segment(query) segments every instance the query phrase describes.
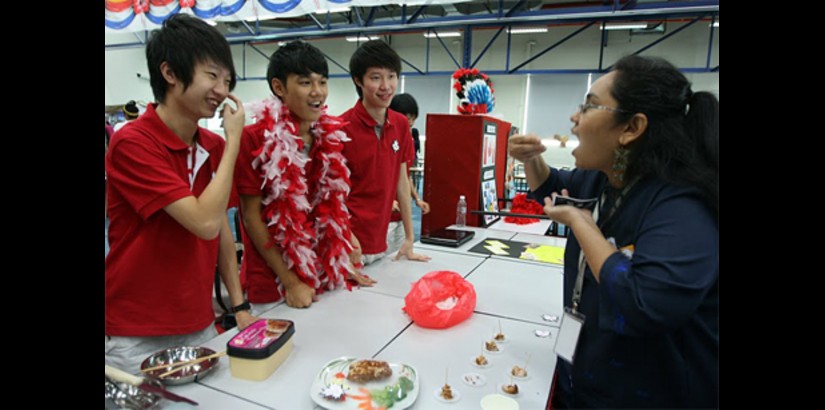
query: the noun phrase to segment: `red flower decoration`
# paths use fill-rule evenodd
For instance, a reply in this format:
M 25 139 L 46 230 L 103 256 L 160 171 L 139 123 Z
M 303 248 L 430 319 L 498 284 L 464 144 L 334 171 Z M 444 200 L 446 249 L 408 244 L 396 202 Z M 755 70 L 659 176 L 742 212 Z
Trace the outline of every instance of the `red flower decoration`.
M 527 199 L 526 193 L 519 193 L 513 198 L 510 212 L 515 213 L 534 215 L 544 215 L 544 208 L 537 202 L 531 199 Z M 508 216 L 503 219 L 508 223 L 514 223 L 520 225 L 532 224 L 540 221 L 539 219 Z
M 455 81 L 451 87 L 455 90 L 457 96 L 461 101 L 457 107 L 457 111 L 462 114 L 485 114 L 492 110 L 494 99 L 493 95 L 495 91 L 492 86 L 492 82 L 487 75 L 481 72 L 476 68 L 459 68 L 451 75 Z M 479 79 L 484 81 L 489 88 L 489 99 L 485 102 L 478 101 L 470 102 L 465 88 L 470 84 Z

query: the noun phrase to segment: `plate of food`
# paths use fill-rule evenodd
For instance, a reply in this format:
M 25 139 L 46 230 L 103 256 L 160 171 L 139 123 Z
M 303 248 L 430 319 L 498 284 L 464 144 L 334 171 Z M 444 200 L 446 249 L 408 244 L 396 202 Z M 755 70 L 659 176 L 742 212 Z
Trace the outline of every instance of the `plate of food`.
M 488 359 L 482 354 L 483 355 L 476 356 L 470 359 L 473 366 L 480 368 L 487 368 L 491 366 L 491 365 Z
M 310 395 L 315 403 L 327 409 L 340 410 L 355 410 L 377 408 L 405 409 L 414 403 L 419 393 L 419 382 L 417 369 L 406 364 L 351 357 L 340 357 L 329 362 L 322 368 L 314 380 L 310 389 Z
M 521 367 L 517 365 L 514 365 L 506 375 L 511 376 L 515 379 L 522 380 L 526 380 L 529 378 L 529 374 L 527 371 L 526 367 Z

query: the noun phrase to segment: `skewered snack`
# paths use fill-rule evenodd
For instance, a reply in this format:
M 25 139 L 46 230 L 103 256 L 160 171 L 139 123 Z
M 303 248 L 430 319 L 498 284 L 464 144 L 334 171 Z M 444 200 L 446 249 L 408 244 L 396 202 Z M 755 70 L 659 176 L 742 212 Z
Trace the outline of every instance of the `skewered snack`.
M 506 393 L 516 395 L 514 394 L 518 394 L 519 390 L 517 384 L 513 383 L 511 384 L 506 384 L 502 386 L 502 390 Z
M 500 342 L 504 341 L 506 338 L 504 334 L 500 332 L 499 332 L 494 336 L 494 340 Z
M 499 349 L 495 341 L 494 340 L 490 340 L 492 341 L 485 342 L 485 346 L 486 350 L 493 352 L 494 351 L 499 351 Z
M 526 368 L 523 368 L 516 365 L 514 365 L 511 371 L 511 374 L 516 377 L 520 377 L 522 378 L 527 377 L 527 373 Z
M 388 378 L 392 375 L 392 371 L 388 363 L 384 361 L 368 360 L 361 360 L 355 362 L 350 365 L 347 379 L 354 382 L 361 383 L 378 380 L 382 380 Z
M 440 396 L 446 400 L 451 400 L 453 399 L 453 395 L 451 387 L 447 384 L 445 383 L 441 390 Z
M 488 362 L 485 356 L 484 355 L 480 355 L 475 358 L 475 363 L 480 366 L 483 366 L 488 364 Z

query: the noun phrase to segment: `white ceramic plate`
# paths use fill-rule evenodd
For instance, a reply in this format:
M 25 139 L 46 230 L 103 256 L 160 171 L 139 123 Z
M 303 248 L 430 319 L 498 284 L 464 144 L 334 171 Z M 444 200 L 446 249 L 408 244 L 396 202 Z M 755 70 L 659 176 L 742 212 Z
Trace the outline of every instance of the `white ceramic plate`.
M 467 385 L 471 387 L 480 387 L 486 385 L 486 377 L 478 373 L 470 372 L 462 374 L 462 382 Z
M 518 402 L 512 398 L 497 394 L 491 394 L 482 398 L 481 402 L 481 406 L 483 410 L 490 409 L 513 410 L 518 410 L 519 406 Z
M 491 367 L 491 364 L 489 358 L 487 358 L 487 362 L 485 365 L 481 365 L 477 364 L 475 360 L 478 356 L 475 356 L 470 359 L 470 361 L 471 365 L 476 366 L 474 367 L 485 369 Z
M 504 391 L 503 387 L 507 384 L 510 384 L 508 383 L 502 383 L 497 386 L 497 392 L 510 397 L 518 397 L 521 393 L 521 386 L 519 386 L 519 392 L 515 394 L 507 393 L 509 392 Z M 514 384 L 518 385 L 518 382 Z
M 358 405 L 363 402 L 348 397 L 343 401 L 335 401 L 323 398 L 320 394 L 323 388 L 335 381 L 343 383 L 346 393 L 358 396 L 362 395 L 358 388 L 365 388 L 369 390 L 382 389 L 387 386 L 396 384 L 401 376 L 405 376 L 413 381 L 413 387 L 404 399 L 394 403 L 393 409 L 404 409 L 412 405 L 417 398 L 419 391 L 419 380 L 417 370 L 408 364 L 388 363 L 393 373 L 391 377 L 384 380 L 364 383 L 355 383 L 343 378 L 336 378 L 337 374 L 347 375 L 350 364 L 363 359 L 352 357 L 340 357 L 329 362 L 323 367 L 313 381 L 310 391 L 310 396 L 316 404 L 327 409 L 342 410 L 358 410 Z M 373 406 L 377 405 L 373 401 Z
M 441 396 L 441 387 L 435 389 L 433 393 L 434 397 L 439 401 L 443 403 L 455 403 L 461 399 L 461 395 L 460 391 L 451 386 L 451 390 L 453 398 L 449 400 L 445 399 Z
M 485 343 L 484 350 L 485 354 L 497 355 L 501 354 L 503 350 L 504 350 L 502 345 L 497 342 L 496 343 L 496 347 L 499 349 L 495 351 L 488 350 L 486 345 Z
M 512 377 L 515 380 L 522 381 L 526 380 L 530 378 L 531 374 L 530 372 L 527 372 L 527 375 L 523 377 L 517 376 L 512 374 L 512 367 L 511 367 L 507 370 L 506 374 L 508 377 Z

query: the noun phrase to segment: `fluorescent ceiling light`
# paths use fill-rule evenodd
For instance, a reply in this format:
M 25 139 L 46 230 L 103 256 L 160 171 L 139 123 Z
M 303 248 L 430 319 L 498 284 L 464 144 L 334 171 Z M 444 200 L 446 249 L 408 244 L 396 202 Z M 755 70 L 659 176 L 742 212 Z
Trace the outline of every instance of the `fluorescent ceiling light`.
M 512 34 L 517 34 L 538 33 L 544 33 L 548 31 L 548 27 L 512 27 L 509 32 Z
M 642 29 L 646 29 L 649 25 L 646 23 L 640 23 L 606 23 L 601 26 L 601 30 L 621 30 Z
M 719 21 L 715 21 L 711 26 L 717 28 L 719 27 Z
M 217 24 L 217 22 L 212 20 L 204 20 L 205 22 L 211 26 L 216 26 Z
M 438 32 L 436 36 L 436 32 L 426 32 L 424 33 L 424 37 L 430 38 L 434 38 L 438 37 L 442 38 L 451 37 L 461 37 L 461 33 L 457 31 L 446 31 L 442 32 Z
M 346 41 L 351 42 L 364 42 L 372 40 L 378 40 L 380 36 L 369 36 L 361 35 L 359 36 L 346 36 Z
M 315 14 L 326 14 L 327 12 L 332 13 L 339 13 L 346 12 L 350 11 L 350 7 L 346 6 L 347 7 L 343 7 L 331 8 L 327 10 L 323 9 L 320 9 L 315 12 Z
M 277 43 L 279 47 L 286 45 L 289 42 L 287 41 L 278 41 L 278 43 Z

